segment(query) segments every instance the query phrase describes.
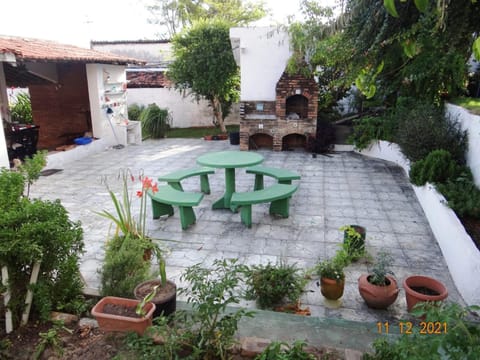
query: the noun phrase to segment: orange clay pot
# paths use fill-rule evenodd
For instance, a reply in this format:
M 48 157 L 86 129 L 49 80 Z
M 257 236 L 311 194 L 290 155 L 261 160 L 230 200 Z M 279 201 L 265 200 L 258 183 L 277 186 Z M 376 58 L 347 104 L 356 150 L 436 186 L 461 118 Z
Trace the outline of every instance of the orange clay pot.
M 323 277 L 322 278 L 321 276 L 320 281 L 321 292 L 324 297 L 330 300 L 336 300 L 342 297 L 343 295 L 345 282 L 344 279 L 341 280 L 337 282 L 337 280 Z
M 448 294 L 447 288 L 439 281 L 429 277 L 425 276 L 418 275 L 414 275 L 406 278 L 403 284 L 406 296 L 407 306 L 409 313 L 415 305 L 419 302 L 432 301 L 442 301 L 447 298 Z M 418 288 L 422 288 L 436 293 L 436 295 L 430 294 L 426 294 L 419 292 Z
M 387 285 L 383 286 L 376 285 L 372 284 L 368 281 L 370 275 L 362 275 L 358 280 L 358 284 L 359 292 L 362 297 L 366 303 L 368 307 L 376 309 L 385 309 L 389 306 L 394 303 L 397 298 L 399 291 L 398 286 L 396 280 L 392 276 L 388 275 L 386 276 L 387 280 Z
M 146 312 L 146 316 L 138 318 L 104 313 L 104 307 L 108 304 L 115 304 L 121 306 L 135 308 L 140 301 L 138 300 L 115 297 L 104 297 L 94 306 L 91 312 L 97 321 L 100 329 L 106 332 L 116 331 L 123 332 L 132 331 L 142 335 L 149 326 L 152 326 L 152 319 L 155 309 L 155 305 L 150 302 L 145 305 L 144 309 Z

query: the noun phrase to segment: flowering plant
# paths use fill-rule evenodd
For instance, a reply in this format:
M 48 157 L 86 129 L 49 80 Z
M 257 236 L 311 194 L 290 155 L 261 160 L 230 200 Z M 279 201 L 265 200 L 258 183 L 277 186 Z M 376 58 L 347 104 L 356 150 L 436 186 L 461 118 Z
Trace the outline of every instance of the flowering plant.
M 145 250 L 149 250 L 154 253 L 159 261 L 160 273 L 163 286 L 166 282 L 165 263 L 162 251 L 158 245 L 153 243 L 151 239 L 147 236 L 146 229 L 147 203 L 147 192 L 156 193 L 158 190 L 158 186 L 152 179 L 141 174 L 137 177 L 141 183 L 141 189 L 136 192 L 136 197 L 140 199 L 140 205 L 139 214 L 137 218 L 132 214 L 132 194 L 129 189 L 129 181 L 135 182 L 135 176 L 129 170 L 121 171 L 120 175 L 122 182 L 122 191 L 120 199 L 107 184 L 107 188 L 114 205 L 115 213 L 105 210 L 95 213 L 110 220 L 116 225 L 115 235 L 118 236 L 120 231 L 125 237 L 130 237 L 134 239 L 139 239 L 143 243 L 147 244 Z
M 342 250 L 337 251 L 335 256 L 333 258 L 324 260 L 317 265 L 316 267 L 318 275 L 321 277 L 327 278 L 335 280 L 339 282 L 345 278 L 344 268 L 348 265 L 349 261 L 349 257 L 345 250 L 341 249 Z

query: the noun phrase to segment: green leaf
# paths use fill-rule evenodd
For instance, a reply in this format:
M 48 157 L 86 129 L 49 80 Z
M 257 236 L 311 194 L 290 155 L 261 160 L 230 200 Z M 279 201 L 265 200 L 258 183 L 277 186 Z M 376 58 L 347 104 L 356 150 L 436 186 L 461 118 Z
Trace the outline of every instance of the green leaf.
M 389 14 L 394 17 L 399 17 L 398 13 L 396 9 L 395 2 L 394 0 L 384 0 L 384 6 Z
M 428 0 L 414 0 L 415 5 L 420 12 L 425 13 L 427 10 L 429 2 Z
M 480 37 L 474 41 L 472 48 L 474 56 L 477 61 L 480 61 Z
M 418 53 L 418 49 L 416 41 L 411 39 L 406 39 L 402 44 L 403 50 L 406 56 L 411 59 L 412 58 Z

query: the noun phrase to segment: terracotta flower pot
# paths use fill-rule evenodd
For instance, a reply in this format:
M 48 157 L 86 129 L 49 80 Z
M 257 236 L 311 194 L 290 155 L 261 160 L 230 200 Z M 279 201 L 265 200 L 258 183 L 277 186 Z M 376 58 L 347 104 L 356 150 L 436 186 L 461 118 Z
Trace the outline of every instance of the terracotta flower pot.
M 411 311 L 414 306 L 419 302 L 432 301 L 443 301 L 448 295 L 447 288 L 439 281 L 426 276 L 416 275 L 405 278 L 403 285 L 405 290 L 408 311 Z
M 140 301 L 138 300 L 108 296 L 101 299 L 93 308 L 91 312 L 97 321 L 100 329 L 106 332 L 114 331 L 125 332 L 131 331 L 142 335 L 148 327 L 152 325 L 152 317 L 155 310 L 155 305 L 150 302 L 145 305 L 144 310 L 146 311 L 146 315 L 142 317 L 136 317 L 123 315 L 119 315 L 105 312 L 108 307 L 113 307 L 118 310 L 131 311 L 133 308 L 133 312 Z
M 358 280 L 358 284 L 359 292 L 362 297 L 366 303 L 368 307 L 376 309 L 385 309 L 389 306 L 394 303 L 397 298 L 399 291 L 398 286 L 396 280 L 392 276 L 388 275 L 386 276 L 388 284 L 384 286 L 375 285 L 370 283 L 367 279 L 371 276 L 366 274 L 361 276 Z
M 153 279 L 141 283 L 136 286 L 134 290 L 134 295 L 136 299 L 141 300 L 152 291 L 153 287 L 158 285 L 157 291 L 155 297 L 151 301 L 156 307 L 153 317 L 166 316 L 176 311 L 176 284 L 171 281 L 167 280 L 167 283 L 165 287 L 161 287 L 161 279 Z
M 326 298 L 330 300 L 336 300 L 342 297 L 343 295 L 345 282 L 344 279 L 341 280 L 337 282 L 337 280 L 323 277 L 321 277 L 320 280 L 320 286 L 322 295 Z

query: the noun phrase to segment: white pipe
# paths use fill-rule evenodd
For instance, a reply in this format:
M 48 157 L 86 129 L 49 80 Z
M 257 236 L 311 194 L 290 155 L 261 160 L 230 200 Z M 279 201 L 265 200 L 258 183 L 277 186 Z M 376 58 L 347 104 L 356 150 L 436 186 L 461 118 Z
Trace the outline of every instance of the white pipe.
M 13 330 L 12 312 L 11 311 L 8 307 L 11 295 L 9 290 L 8 281 L 9 279 L 8 274 L 8 270 L 6 266 L 3 266 L 1 271 L 2 275 L 2 283 L 4 287 L 5 285 L 6 290 L 4 294 L 3 293 L 4 299 L 4 303 L 6 311 L 5 314 L 5 320 L 6 332 L 7 334 L 12 332 Z
M 34 264 L 31 275 L 30 280 L 29 286 L 27 292 L 25 303 L 25 309 L 22 315 L 21 325 L 25 325 L 28 323 L 29 315 L 33 298 L 33 293 L 31 289 L 31 286 L 36 283 L 38 278 L 40 267 L 41 262 L 37 260 Z

